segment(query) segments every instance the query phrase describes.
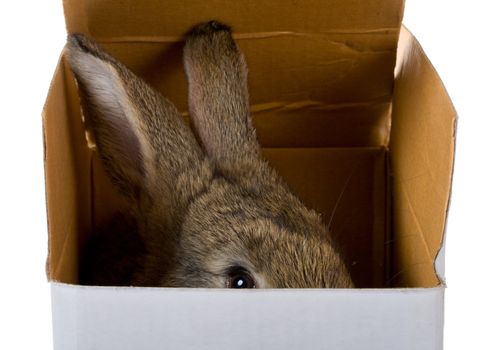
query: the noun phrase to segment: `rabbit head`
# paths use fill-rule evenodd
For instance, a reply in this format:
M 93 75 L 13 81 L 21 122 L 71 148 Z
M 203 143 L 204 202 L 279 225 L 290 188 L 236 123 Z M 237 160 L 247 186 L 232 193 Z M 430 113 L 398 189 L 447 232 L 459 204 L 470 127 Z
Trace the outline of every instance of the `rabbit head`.
M 189 110 L 192 122 L 201 142 L 201 146 L 172 103 L 151 88 L 123 65 L 103 51 L 96 43 L 78 34 L 69 37 L 68 48 L 71 67 L 77 79 L 85 116 L 96 142 L 97 150 L 107 172 L 124 195 L 128 197 L 146 253 L 140 267 L 129 283 L 144 286 L 256 288 L 351 287 L 352 283 L 344 263 L 319 215 L 302 204 L 261 156 L 249 110 L 246 63 L 227 26 L 214 21 L 197 26 L 188 36 L 184 50 L 184 65 L 189 85 Z

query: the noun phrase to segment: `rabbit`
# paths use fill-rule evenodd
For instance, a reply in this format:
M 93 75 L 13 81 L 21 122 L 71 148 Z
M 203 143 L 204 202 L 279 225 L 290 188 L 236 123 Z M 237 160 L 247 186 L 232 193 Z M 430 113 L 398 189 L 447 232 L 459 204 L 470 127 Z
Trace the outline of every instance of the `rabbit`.
M 244 57 L 232 37 L 230 26 L 215 21 L 196 25 L 189 33 L 183 51 L 183 61 L 189 89 L 189 113 L 197 138 L 172 103 L 99 47 L 95 42 L 81 34 L 69 35 L 67 46 L 70 65 L 78 84 L 83 111 L 95 140 L 97 151 L 107 173 L 131 205 L 131 209 L 145 253 L 126 284 L 136 286 L 220 288 L 352 288 L 353 284 L 340 251 L 334 246 L 328 230 L 317 213 L 307 207 L 292 193 L 284 182 L 262 157 L 250 114 L 247 81 L 248 72 Z

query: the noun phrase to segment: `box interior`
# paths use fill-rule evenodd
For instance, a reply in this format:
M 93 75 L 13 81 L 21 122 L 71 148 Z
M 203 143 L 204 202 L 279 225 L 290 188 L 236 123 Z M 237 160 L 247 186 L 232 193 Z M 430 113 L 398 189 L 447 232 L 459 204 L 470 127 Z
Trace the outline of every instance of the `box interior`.
M 193 1 L 189 7 L 186 3 L 162 3 L 152 0 L 139 3 L 129 0 L 120 2 L 66 0 L 64 4 L 68 33 L 82 32 L 97 39 L 105 49 L 175 103 L 187 121 L 187 88 L 181 58 L 184 34 L 196 23 L 212 19 L 218 19 L 233 26 L 235 38 L 248 63 L 251 110 L 264 155 L 305 203 L 319 212 L 344 251 L 347 264 L 357 287 L 432 287 L 440 284 L 433 263 L 442 241 L 451 181 L 455 113 L 441 82 L 417 43 L 407 31 L 403 31 L 398 46 L 403 6 L 402 0 L 361 1 L 324 1 L 318 6 L 297 2 L 286 11 L 287 2 L 257 1 L 253 4 L 221 1 Z M 44 111 L 45 156 L 49 235 L 48 275 L 50 280 L 78 284 L 79 258 L 84 245 L 96 229 L 123 208 L 123 200 L 110 183 L 91 144 L 87 139 L 75 82 L 63 55 L 54 77 Z

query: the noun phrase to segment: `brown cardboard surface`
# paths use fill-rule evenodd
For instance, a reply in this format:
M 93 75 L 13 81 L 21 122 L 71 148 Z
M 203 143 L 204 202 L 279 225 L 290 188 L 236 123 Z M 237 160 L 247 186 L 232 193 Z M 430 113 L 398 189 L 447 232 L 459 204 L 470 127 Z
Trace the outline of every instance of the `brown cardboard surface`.
M 291 147 L 368 147 L 384 145 L 388 143 L 390 124 L 391 103 L 387 101 L 361 104 L 334 105 L 313 102 L 295 103 L 289 105 L 277 104 L 271 104 L 263 106 L 253 106 L 253 115 L 259 140 L 264 147 L 281 147 L 287 145 Z
M 249 70 L 250 99 L 260 140 L 264 146 L 278 147 L 289 146 L 383 146 L 387 144 L 390 121 L 389 109 L 392 92 L 396 48 L 403 8 L 403 0 L 352 1 L 348 0 L 308 2 L 298 1 L 266 1 L 242 2 L 219 0 L 165 1 L 149 0 L 140 2 L 131 0 L 120 1 L 65 0 L 64 5 L 68 33 L 81 32 L 91 35 L 116 57 L 171 99 L 180 110 L 187 110 L 185 77 L 182 68 L 181 50 L 185 33 L 196 23 L 214 19 L 220 20 L 232 26 L 236 40 L 247 59 Z M 316 126 L 334 122 L 338 124 L 336 135 L 328 135 Z M 310 126 L 312 136 L 306 137 L 300 132 Z M 271 127 L 272 122 L 281 127 Z
M 228 23 L 235 23 L 235 29 L 240 32 L 330 32 L 334 31 L 351 32 L 368 32 L 392 29 L 396 30 L 400 26 L 403 10 L 403 0 L 341 0 L 337 1 L 321 0 L 314 2 L 296 0 L 290 1 L 279 1 L 257 0 L 253 2 L 241 2 L 226 0 L 207 0 L 171 1 L 145 0 L 140 2 L 133 0 L 111 1 L 83 0 L 63 0 L 68 32 L 82 32 L 99 38 L 108 37 L 180 37 L 194 24 L 195 20 L 202 21 L 215 19 Z
M 249 68 L 249 83 L 251 98 L 251 108 L 261 144 L 270 147 L 295 146 L 309 147 L 382 146 L 387 144 L 390 124 L 390 105 L 392 90 L 392 74 L 395 58 L 395 45 L 384 51 L 362 53 L 347 50 L 326 40 L 320 40 L 307 37 L 276 37 L 252 40 L 237 40 L 245 55 Z M 131 69 L 172 100 L 181 111 L 187 111 L 187 85 L 182 65 L 182 43 L 104 42 L 103 46 Z
M 45 150 L 46 191 L 49 237 L 48 277 L 53 280 L 77 283 L 76 274 L 78 267 L 78 253 L 81 242 L 90 231 L 91 227 L 90 196 L 90 173 L 88 168 L 90 160 L 78 103 L 77 96 L 72 74 L 67 70 L 62 59 L 55 73 L 43 114 Z
M 354 281 L 357 287 L 383 287 L 385 282 L 386 208 L 386 150 L 382 148 L 275 148 L 273 149 L 264 149 L 263 153 L 273 167 L 277 169 L 293 190 L 306 204 L 321 214 L 324 222 L 328 225 L 337 243 L 341 246 Z
M 442 82 L 417 41 L 407 30 L 403 30 L 399 47 L 396 84 L 393 105 L 393 117 L 390 146 L 392 170 L 392 198 L 393 256 L 391 281 L 395 286 L 418 287 L 429 287 L 439 283 L 433 265 L 443 237 L 450 193 L 453 165 L 456 119 L 456 113 Z
M 246 56 L 249 70 L 250 101 L 261 143 L 266 146 L 286 146 L 290 145 L 317 146 L 386 146 L 390 119 L 389 111 L 393 81 L 392 73 L 395 60 L 395 45 L 388 44 L 385 48 L 376 49 L 350 50 L 345 45 L 333 44 L 339 40 L 345 42 L 344 38 L 327 40 L 314 36 L 280 36 L 257 39 L 238 39 L 238 44 Z M 187 110 L 187 88 L 182 66 L 182 42 L 153 43 L 147 42 L 106 42 L 102 45 L 131 69 L 172 100 L 181 111 Z M 317 131 L 317 126 L 332 122 L 338 123 L 336 136 L 319 133 L 317 140 L 304 138 L 299 132 L 308 126 Z M 272 123 L 280 123 L 289 128 L 269 127 Z

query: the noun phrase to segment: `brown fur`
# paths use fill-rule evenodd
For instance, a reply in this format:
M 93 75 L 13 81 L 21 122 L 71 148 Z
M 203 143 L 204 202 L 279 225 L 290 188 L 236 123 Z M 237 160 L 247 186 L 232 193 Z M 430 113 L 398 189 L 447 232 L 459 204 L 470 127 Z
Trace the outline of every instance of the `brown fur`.
M 96 140 L 98 151 L 108 173 L 124 194 L 130 198 L 139 233 L 146 253 L 140 267 L 126 284 L 150 286 L 197 287 L 225 287 L 229 267 L 240 266 L 251 272 L 259 287 L 293 288 L 312 287 L 351 287 L 352 283 L 341 256 L 332 245 L 328 231 L 317 214 L 303 205 L 289 190 L 277 174 L 261 157 L 249 111 L 246 64 L 227 26 L 213 21 L 196 27 L 188 37 L 184 51 L 184 63 L 189 85 L 189 102 L 191 119 L 202 143 L 202 149 L 174 106 L 90 40 L 81 35 L 69 36 L 70 63 L 78 81 L 87 118 Z

